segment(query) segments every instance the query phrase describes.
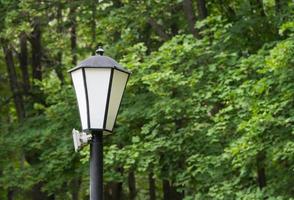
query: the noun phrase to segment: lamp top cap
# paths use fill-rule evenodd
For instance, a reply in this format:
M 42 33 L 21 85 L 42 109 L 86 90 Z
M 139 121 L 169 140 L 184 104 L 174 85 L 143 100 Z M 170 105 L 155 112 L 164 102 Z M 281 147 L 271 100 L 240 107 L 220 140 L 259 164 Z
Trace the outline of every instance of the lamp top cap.
M 96 55 L 101 55 L 101 57 L 104 53 L 104 48 L 103 50 L 102 46 L 98 46 L 97 50 L 95 51 Z
M 121 66 L 118 62 L 111 58 L 103 55 L 104 51 L 102 47 L 100 45 L 96 51 L 96 55 L 92 56 L 82 61 L 75 67 L 69 70 L 68 72 L 72 72 L 78 69 L 83 68 L 113 68 L 126 73 L 130 74 L 131 72 Z

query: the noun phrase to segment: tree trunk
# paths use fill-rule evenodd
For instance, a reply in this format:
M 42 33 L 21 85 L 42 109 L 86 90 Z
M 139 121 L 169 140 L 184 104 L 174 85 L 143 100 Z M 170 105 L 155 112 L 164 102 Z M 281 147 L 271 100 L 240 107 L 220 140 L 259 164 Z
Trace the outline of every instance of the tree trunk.
M 92 6 L 91 4 L 92 10 L 92 19 L 91 23 L 92 41 L 91 48 L 96 48 L 96 24 L 97 8 L 96 9 L 97 4 L 97 0 L 92 0 Z M 95 50 L 97 49 L 93 49 L 93 54 L 95 54 Z
M 123 199 L 122 196 L 123 195 L 122 192 L 122 182 L 110 182 L 112 183 L 108 183 L 104 189 L 104 196 L 105 200 L 119 200 Z
M 203 20 L 204 19 L 208 16 L 208 13 L 205 0 L 198 0 L 197 3 L 199 14 L 199 19 Z
M 32 55 L 32 69 L 33 79 L 42 80 L 42 76 L 41 59 L 42 54 L 41 51 L 41 31 L 40 18 L 36 17 L 35 17 L 32 24 L 33 28 L 33 30 L 31 34 Z
M 187 19 L 189 31 L 192 33 L 195 38 L 200 38 L 200 36 L 198 32 L 195 28 L 196 18 L 193 11 L 193 4 L 191 0 L 183 0 L 183 8 L 185 15 Z
M 57 56 L 57 65 L 55 67 L 55 71 L 62 85 L 64 84 L 64 76 L 62 70 L 62 51 L 58 51 Z M 58 23 L 57 27 L 57 31 L 61 36 L 62 32 L 62 7 L 60 2 L 58 3 L 57 14 L 57 23 Z
M 263 6 L 263 1 L 261 0 L 250 0 L 249 3 L 250 1 L 251 8 L 253 12 L 253 14 L 256 9 L 257 13 L 259 13 L 260 16 L 265 16 L 265 14 Z
M 156 192 L 155 179 L 153 177 L 153 173 L 151 173 L 153 172 L 149 173 L 148 177 L 149 181 L 149 194 L 150 200 L 155 200 L 156 198 Z
M 163 191 L 163 200 L 170 200 L 171 198 L 171 194 L 169 181 L 167 180 L 163 180 L 162 184 L 164 185 L 162 185 Z
M 80 185 L 80 181 L 79 177 L 75 177 L 72 181 L 72 193 L 71 191 L 72 196 L 72 200 L 79 200 L 79 195 Z
M 276 15 L 279 15 L 281 12 L 282 8 L 282 4 L 281 0 L 275 0 L 275 5 Z
M 134 200 L 136 197 L 137 192 L 136 189 L 136 182 L 135 175 L 134 171 L 130 171 L 128 175 L 128 182 L 129 194 L 129 198 L 130 200 Z
M 21 122 L 23 121 L 25 117 L 25 113 L 23 97 L 22 98 L 21 90 L 18 83 L 16 71 L 13 58 L 13 54 L 11 49 L 8 44 L 6 40 L 1 39 L 0 41 L 1 41 L 5 58 L 5 62 L 6 62 L 8 76 L 10 87 L 12 94 L 16 111 L 18 121 Z M 8 188 L 7 199 L 9 200 L 13 200 L 15 191 L 13 188 Z M 26 52 L 25 53 L 22 44 L 21 47 L 21 53 L 24 58 L 25 58 Z M 27 63 L 20 63 L 25 65 L 23 65 L 27 67 Z M 22 69 L 21 67 L 23 77 L 24 77 L 23 67 Z M 28 73 L 27 69 L 26 72 Z M 18 56 L 21 57 L 21 56 L 22 55 Z
M 123 183 L 121 182 L 111 182 L 107 184 L 105 188 L 104 186 L 104 196 L 105 200 L 121 200 L 126 199 L 123 196 Z M 123 168 L 119 167 L 115 170 L 122 175 L 123 175 Z
M 117 43 L 121 38 L 121 30 L 117 29 L 116 29 L 113 34 L 113 38 L 114 38 L 112 42 L 115 43 Z M 120 0 L 112 0 L 113 6 L 114 9 L 118 9 L 122 7 L 123 5 L 122 1 Z
M 20 67 L 22 75 L 22 86 L 24 94 L 28 95 L 30 88 L 29 74 L 28 67 L 28 57 L 27 40 L 27 36 L 25 32 L 21 32 L 19 38 L 20 48 L 19 59 Z
M 265 163 L 266 155 L 264 151 L 260 152 L 259 152 L 256 159 L 257 159 L 257 181 L 260 189 L 264 188 L 266 185 L 266 180 L 265 167 Z
M 7 196 L 7 200 L 13 200 L 14 198 L 14 191 L 12 189 L 8 189 Z
M 171 26 L 170 24 L 171 33 L 173 36 L 177 35 L 179 31 L 178 22 L 177 24 L 178 19 L 178 15 L 179 11 L 181 8 L 181 4 L 176 4 L 176 5 L 172 7 L 171 12 Z
M 173 198 L 173 199 L 178 200 L 182 200 L 184 197 L 184 193 L 182 192 L 178 192 L 176 187 L 172 185 L 171 186 L 171 194 Z
M 122 198 L 122 190 L 123 192 L 122 187 L 123 183 L 121 182 L 117 182 L 119 183 L 115 183 L 114 192 L 114 199 L 117 200 L 121 200 Z
M 121 0 L 114 0 L 112 1 L 115 8 L 119 8 L 123 6 L 123 2 L 122 4 Z
M 3 48 L 3 52 L 4 52 L 7 69 L 10 87 L 12 92 L 14 102 L 16 110 L 18 120 L 21 122 L 25 117 L 25 113 L 23 100 L 22 96 L 20 92 L 20 88 L 18 84 L 16 71 L 15 68 L 12 51 L 9 47 L 6 41 L 2 40 L 1 41 Z
M 179 193 L 176 189 L 176 187 L 172 186 L 168 180 L 163 180 L 163 191 L 164 195 L 163 200 L 169 200 L 173 199 L 174 200 L 182 200 L 184 196 L 183 193 Z
M 77 42 L 76 27 L 77 25 L 75 13 L 76 11 L 76 6 L 73 6 L 73 4 L 70 8 L 69 18 L 70 20 L 70 42 L 71 46 L 72 60 L 72 64 L 75 65 L 77 64 Z
M 62 86 L 64 83 L 64 76 L 62 70 L 62 52 L 58 52 L 57 55 L 57 65 L 55 67 L 55 71 L 59 80 L 60 80 Z
M 263 4 L 263 0 L 256 0 L 257 7 L 261 16 L 265 16 L 264 5 Z
M 52 195 L 48 197 L 46 194 L 47 193 L 42 192 L 42 185 L 44 184 L 40 183 L 37 183 L 37 184 L 33 186 L 32 192 L 31 194 L 32 200 L 53 200 L 55 199 L 54 195 Z

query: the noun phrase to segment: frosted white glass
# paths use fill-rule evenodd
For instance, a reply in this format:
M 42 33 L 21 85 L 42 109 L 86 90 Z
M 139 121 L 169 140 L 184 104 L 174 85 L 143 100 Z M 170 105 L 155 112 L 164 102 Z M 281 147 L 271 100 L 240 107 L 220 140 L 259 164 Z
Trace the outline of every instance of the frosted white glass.
M 120 104 L 123 94 L 125 86 L 127 82 L 128 76 L 128 74 L 117 70 L 114 70 L 114 72 L 112 82 L 110 98 L 108 110 L 107 121 L 106 125 L 106 129 L 112 131 L 119 108 Z
M 78 105 L 81 120 L 82 128 L 83 129 L 88 129 L 87 108 L 86 98 L 85 91 L 83 75 L 82 69 L 78 69 L 78 70 L 71 72 L 72 79 L 76 94 Z
M 108 92 L 111 69 L 109 68 L 85 68 L 85 72 L 87 88 L 89 105 L 90 123 L 90 128 L 95 129 L 103 129 L 103 127 L 105 112 L 107 97 Z

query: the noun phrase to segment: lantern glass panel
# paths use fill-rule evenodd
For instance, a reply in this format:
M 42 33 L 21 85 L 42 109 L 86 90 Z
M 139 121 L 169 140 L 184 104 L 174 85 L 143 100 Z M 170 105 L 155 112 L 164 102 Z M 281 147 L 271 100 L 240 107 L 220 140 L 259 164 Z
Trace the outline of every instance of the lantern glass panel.
M 73 84 L 74 86 L 77 99 L 80 116 L 81 120 L 82 128 L 85 129 L 88 127 L 87 108 L 86 95 L 84 83 L 83 70 L 81 69 L 79 69 L 72 72 L 71 73 Z
M 113 74 L 110 97 L 109 100 L 108 110 L 107 117 L 106 129 L 112 131 L 113 127 L 115 123 L 116 118 L 122 98 L 124 91 L 128 78 L 129 74 L 116 70 L 114 70 Z
M 107 106 L 107 100 L 110 77 L 111 73 L 111 69 L 109 68 L 85 68 L 86 85 L 89 105 L 88 111 L 89 113 L 90 123 L 89 128 L 92 129 L 103 129 L 106 106 Z

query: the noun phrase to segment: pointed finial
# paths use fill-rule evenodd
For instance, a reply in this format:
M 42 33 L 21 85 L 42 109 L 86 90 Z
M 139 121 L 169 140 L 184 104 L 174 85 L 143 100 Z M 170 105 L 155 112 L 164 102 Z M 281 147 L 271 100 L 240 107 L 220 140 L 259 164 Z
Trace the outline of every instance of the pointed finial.
M 104 48 L 103 50 L 102 46 L 98 46 L 97 50 L 96 51 L 96 55 L 101 55 L 102 56 L 104 52 Z

